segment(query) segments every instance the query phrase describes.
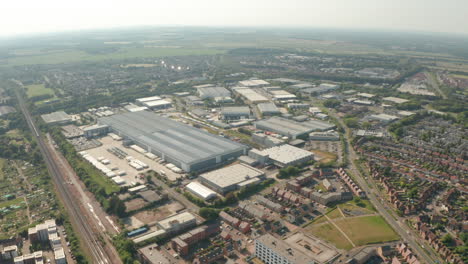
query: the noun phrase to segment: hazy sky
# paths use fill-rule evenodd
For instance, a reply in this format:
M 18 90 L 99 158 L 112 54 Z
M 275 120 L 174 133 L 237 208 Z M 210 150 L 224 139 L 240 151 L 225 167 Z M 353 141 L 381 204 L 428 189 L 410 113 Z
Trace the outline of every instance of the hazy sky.
M 407 30 L 461 33 L 468 34 L 468 0 L 74 0 L 4 0 L 0 5 L 0 36 L 29 33 L 142 25 L 185 25 L 208 26 L 295 26 L 345 28 Z

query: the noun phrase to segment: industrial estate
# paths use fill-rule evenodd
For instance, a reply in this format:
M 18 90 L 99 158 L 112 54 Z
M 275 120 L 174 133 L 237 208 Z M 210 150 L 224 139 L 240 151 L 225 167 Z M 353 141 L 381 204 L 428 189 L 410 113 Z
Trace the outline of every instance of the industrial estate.
M 283 47 L 276 49 L 237 48 L 213 54 L 201 48 L 200 54 L 134 57 L 124 59 L 54 63 L 30 63 L 9 68 L 0 78 L 0 263 L 24 264 L 37 263 L 150 263 L 154 264 L 197 263 L 263 263 L 267 264 L 390 263 L 466 263 L 468 258 L 467 178 L 468 170 L 466 97 L 468 89 L 468 59 L 456 58 L 465 68 L 448 68 L 449 62 L 439 65 L 421 52 L 414 56 L 407 53 L 344 55 Z M 182 31 L 153 33 L 168 47 L 192 38 Z M 136 39 L 146 44 L 147 39 Z

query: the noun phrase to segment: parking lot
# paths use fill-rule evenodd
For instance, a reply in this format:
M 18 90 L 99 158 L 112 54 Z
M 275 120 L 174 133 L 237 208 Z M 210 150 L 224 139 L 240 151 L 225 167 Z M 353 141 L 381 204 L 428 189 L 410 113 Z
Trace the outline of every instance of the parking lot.
M 124 186 L 139 182 L 141 183 L 145 180 L 138 177 L 138 174 L 143 173 L 149 170 L 153 170 L 159 173 L 164 170 L 166 176 L 170 181 L 174 181 L 183 176 L 180 174 L 174 173 L 163 165 L 130 148 L 124 147 L 121 141 L 117 141 L 113 139 L 109 136 L 107 136 L 98 140 L 103 144 L 96 148 L 86 150 L 86 152 L 92 156 L 96 159 L 102 157 L 110 162 L 107 166 L 112 169 L 116 172 L 120 171 L 124 171 L 127 173 L 121 177 L 125 180 Z M 116 147 L 123 151 L 128 155 L 147 164 L 148 168 L 140 170 L 137 170 L 129 165 L 128 161 L 124 158 L 120 158 L 108 151 L 108 149 L 114 148 L 112 147 Z

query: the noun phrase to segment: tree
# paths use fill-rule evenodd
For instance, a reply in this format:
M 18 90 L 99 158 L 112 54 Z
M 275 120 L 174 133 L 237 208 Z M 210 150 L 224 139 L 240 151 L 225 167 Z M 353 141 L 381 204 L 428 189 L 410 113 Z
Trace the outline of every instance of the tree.
M 199 215 L 208 220 L 212 220 L 217 218 L 220 210 L 211 208 L 203 207 L 199 210 Z
M 121 217 L 125 216 L 126 212 L 125 213 L 126 209 L 125 203 L 121 200 L 115 195 L 110 198 L 108 208 L 107 210 L 108 212 L 118 216 Z
M 335 99 L 328 99 L 323 102 L 323 105 L 328 108 L 338 108 L 336 107 L 340 106 L 341 102 L 339 100 Z

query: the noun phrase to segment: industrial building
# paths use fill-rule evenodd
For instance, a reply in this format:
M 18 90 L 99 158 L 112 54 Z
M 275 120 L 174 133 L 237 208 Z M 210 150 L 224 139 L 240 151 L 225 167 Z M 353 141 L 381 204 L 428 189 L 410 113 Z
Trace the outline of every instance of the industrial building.
M 166 109 L 171 107 L 172 105 L 172 103 L 166 100 L 162 99 L 160 100 L 144 102 L 143 105 L 144 106 L 150 109 L 155 110 Z
M 249 119 L 251 115 L 251 114 L 250 110 L 248 106 L 235 106 L 231 107 L 225 107 L 221 109 L 221 119 L 229 121 L 236 120 L 245 119 Z
M 409 100 L 396 97 L 385 97 L 381 99 L 384 101 L 390 102 L 394 103 L 399 104 L 405 103 L 410 101 Z
M 265 173 L 258 169 L 252 167 L 245 164 L 236 164 L 231 166 L 226 167 L 206 173 L 200 175 L 199 178 L 200 182 L 205 185 L 219 193 L 222 194 L 241 188 L 241 187 L 259 183 L 265 177 Z
M 301 136 L 308 135 L 308 133 L 316 131 L 327 131 L 333 129 L 335 126 L 332 124 L 324 121 L 312 120 L 304 122 L 295 122 L 295 121 L 279 117 L 272 117 L 265 120 L 261 120 L 254 123 L 255 127 L 259 129 L 276 133 L 286 136 L 292 139 L 294 139 Z
M 197 90 L 198 93 L 200 98 L 203 99 L 210 99 L 219 98 L 217 97 L 223 98 L 227 97 L 230 98 L 231 96 L 231 92 L 225 88 L 223 87 L 201 87 L 197 88 Z
M 269 102 L 268 98 L 258 93 L 252 89 L 244 87 L 236 87 L 232 89 L 234 90 L 233 91 L 241 96 L 249 103 L 256 103 Z
M 266 81 L 258 79 L 250 79 L 252 80 L 247 80 L 241 81 L 238 83 L 242 86 L 249 87 L 260 87 L 268 85 L 271 85 Z
M 166 100 L 165 100 L 158 96 L 153 96 L 151 97 L 139 98 L 135 100 L 137 104 L 143 107 L 147 107 L 147 108 L 156 110 L 160 109 L 164 109 L 169 108 L 172 106 L 172 103 Z
M 313 132 L 309 134 L 309 138 L 310 140 L 321 141 L 337 141 L 341 138 L 339 138 L 339 134 L 335 131 L 329 131 L 327 132 Z
M 162 220 L 157 223 L 158 227 L 163 230 L 167 233 L 176 233 L 192 227 L 196 226 L 196 219 L 194 215 L 189 212 L 184 212 L 169 217 Z
M 63 111 L 57 111 L 59 112 L 55 112 L 47 114 L 41 115 L 41 116 L 45 123 L 53 125 L 60 124 L 58 125 L 70 123 L 72 120 L 71 116 L 66 113 Z
M 190 182 L 185 188 L 185 189 L 199 198 L 203 199 L 204 200 L 209 200 L 217 197 L 217 196 L 216 192 L 197 182 Z
M 84 135 L 87 138 L 91 138 L 107 134 L 109 131 L 109 126 L 96 124 L 85 128 L 83 129 Z
M 283 144 L 284 144 L 284 140 L 271 136 L 267 135 L 263 133 L 253 133 L 252 136 L 252 141 L 256 143 L 260 144 L 263 146 L 270 147 L 277 146 Z
M 261 103 L 257 105 L 257 107 L 262 116 L 267 116 L 280 115 L 281 113 L 277 106 L 275 104 L 271 103 Z
M 139 111 L 141 112 L 127 113 L 106 117 L 100 118 L 98 123 L 108 125 L 111 129 L 111 131 L 128 140 L 132 140 L 135 144 L 152 153 L 160 157 L 167 162 L 171 163 L 187 172 L 203 170 L 213 167 L 246 154 L 247 147 L 246 146 L 212 134 L 185 124 L 158 115 L 147 111 Z
M 309 83 L 299 83 L 297 84 L 291 85 L 290 88 L 293 89 L 304 89 L 309 88 L 314 86 L 313 84 Z
M 370 121 L 377 121 L 386 123 L 391 122 L 398 119 L 398 117 L 396 116 L 381 113 L 379 114 L 374 114 L 369 116 L 364 119 L 366 119 Z
M 250 150 L 248 156 L 258 161 L 262 164 L 270 164 L 272 163 L 280 167 L 284 167 L 293 165 L 302 164 L 311 160 L 313 160 L 314 156 L 311 152 L 292 146 L 288 144 L 273 147 L 263 150 L 254 149 Z
M 323 83 L 316 87 L 312 87 L 301 90 L 301 93 L 309 94 L 320 94 L 328 92 L 335 90 L 339 88 L 339 85 L 335 84 L 331 84 Z
M 286 100 L 293 100 L 297 98 L 296 95 L 290 93 L 284 90 L 273 90 L 268 92 L 273 96 L 273 100 L 283 101 Z
M 151 96 L 153 97 L 149 97 L 139 98 L 135 100 L 137 104 L 141 105 L 146 102 L 153 101 L 161 100 L 162 98 L 158 96 Z

